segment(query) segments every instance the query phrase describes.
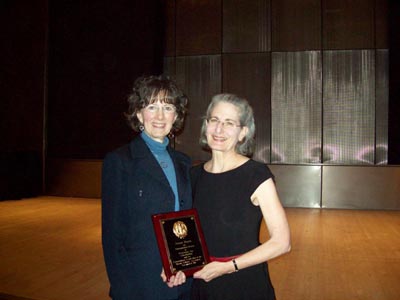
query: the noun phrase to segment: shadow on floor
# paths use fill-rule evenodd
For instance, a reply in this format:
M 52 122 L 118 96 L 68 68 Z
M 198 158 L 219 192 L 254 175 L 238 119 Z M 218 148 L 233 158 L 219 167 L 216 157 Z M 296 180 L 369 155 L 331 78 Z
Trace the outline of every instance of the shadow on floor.
M 12 295 L 0 293 L 0 300 L 35 300 L 35 299 L 20 297 L 19 297 Z

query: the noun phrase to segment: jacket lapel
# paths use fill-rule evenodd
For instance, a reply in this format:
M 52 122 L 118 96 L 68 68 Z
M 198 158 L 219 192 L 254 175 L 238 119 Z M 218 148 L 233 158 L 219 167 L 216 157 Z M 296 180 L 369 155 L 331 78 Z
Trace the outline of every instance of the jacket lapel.
M 169 183 L 163 171 L 155 158 L 143 140 L 140 135 L 131 141 L 130 146 L 130 151 L 133 159 L 136 163 L 136 167 L 143 172 L 143 174 L 148 176 L 168 187 L 172 191 L 170 187 Z
M 185 198 L 186 188 L 189 184 L 189 180 L 186 176 L 186 171 L 188 167 L 181 160 L 177 159 L 176 155 L 175 155 L 174 151 L 171 151 L 171 149 L 168 149 L 171 157 L 173 161 L 175 168 L 176 177 L 179 199 L 181 207 L 182 209 L 183 202 L 181 201 L 185 201 L 186 196 Z

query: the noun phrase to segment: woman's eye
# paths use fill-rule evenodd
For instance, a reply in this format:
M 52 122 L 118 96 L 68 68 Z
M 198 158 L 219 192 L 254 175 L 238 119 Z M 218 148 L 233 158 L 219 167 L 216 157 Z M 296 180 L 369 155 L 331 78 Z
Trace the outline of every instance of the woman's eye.
M 153 105 L 150 105 L 146 108 L 150 111 L 152 111 L 152 112 L 157 110 L 157 107 Z
M 175 110 L 174 107 L 170 106 L 165 106 L 164 109 L 166 112 L 173 112 Z

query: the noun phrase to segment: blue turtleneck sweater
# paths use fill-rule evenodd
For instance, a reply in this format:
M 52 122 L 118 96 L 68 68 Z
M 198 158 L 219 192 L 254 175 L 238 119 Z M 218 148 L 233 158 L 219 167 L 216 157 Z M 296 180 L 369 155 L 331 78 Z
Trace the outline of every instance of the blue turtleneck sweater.
M 177 189 L 177 185 L 175 169 L 171 158 L 167 150 L 167 148 L 169 141 L 167 137 L 165 137 L 163 143 L 156 141 L 151 138 L 143 131 L 141 134 L 142 139 L 143 139 L 158 162 L 162 169 L 166 177 L 175 196 L 175 211 L 179 211 L 179 198 Z

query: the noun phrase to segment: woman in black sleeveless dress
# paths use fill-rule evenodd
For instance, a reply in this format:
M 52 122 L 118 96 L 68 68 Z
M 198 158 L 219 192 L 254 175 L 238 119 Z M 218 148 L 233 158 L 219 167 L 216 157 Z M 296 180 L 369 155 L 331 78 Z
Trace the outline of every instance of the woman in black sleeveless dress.
M 194 274 L 191 298 L 200 300 L 240 300 L 275 299 L 275 293 L 269 277 L 267 261 L 280 255 L 290 251 L 290 233 L 284 210 L 279 200 L 275 187 L 272 174 L 266 165 L 255 161 L 249 158 L 253 151 L 255 129 L 253 113 L 247 101 L 231 94 L 222 94 L 214 96 L 210 104 L 202 127 L 200 143 L 210 149 L 212 154 L 211 160 L 192 168 L 193 205 L 198 211 L 212 262 Z M 266 221 L 270 236 L 269 240 L 260 245 L 259 240 L 259 231 L 262 218 Z

